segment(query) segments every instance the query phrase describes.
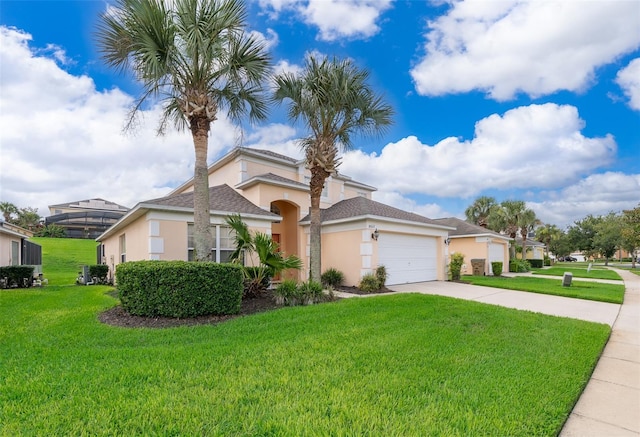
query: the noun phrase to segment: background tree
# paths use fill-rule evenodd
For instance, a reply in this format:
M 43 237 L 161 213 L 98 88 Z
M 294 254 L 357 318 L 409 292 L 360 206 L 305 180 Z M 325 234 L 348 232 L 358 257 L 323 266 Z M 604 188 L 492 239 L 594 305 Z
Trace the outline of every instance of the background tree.
M 238 120 L 247 114 L 251 120 L 266 119 L 266 100 L 262 94 L 262 83 L 269 71 L 269 58 L 262 43 L 245 32 L 246 13 L 243 4 L 237 0 L 175 0 L 171 2 L 160 0 L 119 0 L 114 7 L 101 16 L 98 31 L 98 43 L 103 58 L 107 64 L 121 71 L 131 71 L 144 88 L 132 111 L 126 127 L 132 127 L 136 113 L 148 99 L 161 100 L 163 108 L 158 134 L 164 133 L 168 122 L 172 122 L 179 131 L 188 128 L 191 132 L 195 153 L 194 178 L 194 239 L 195 259 L 200 261 L 210 259 L 213 240 L 210 228 L 210 211 L 207 154 L 210 127 L 223 109 L 232 120 Z
M 551 242 L 559 238 L 563 232 L 563 231 L 553 224 L 546 224 L 541 226 L 536 229 L 536 237 L 537 241 L 542 242 L 545 246 L 545 252 L 548 259 L 549 256 L 549 252 L 551 249 Z M 557 256 L 558 256 L 556 252 L 552 252 Z
M 33 231 L 37 231 L 42 225 L 42 219 L 38 213 L 37 208 L 33 207 L 25 207 L 19 209 L 17 214 L 17 218 L 13 219 L 12 223 L 25 229 Z
M 587 258 L 589 257 L 596 256 L 598 252 L 594 244 L 594 240 L 596 233 L 596 225 L 603 219 L 600 217 L 596 217 L 592 215 L 588 215 L 583 219 L 574 222 L 574 225 L 569 227 L 568 232 L 568 237 L 572 250 L 580 250 Z
M 605 216 L 602 216 L 600 221 L 595 226 L 595 233 L 593 241 L 594 248 L 599 254 L 605 258 L 605 265 L 608 265 L 609 259 L 614 256 L 622 241 L 622 217 L 619 215 L 612 212 Z
M 12 217 L 13 215 L 18 213 L 18 209 L 15 204 L 8 202 L 0 202 L 0 212 L 2 212 L 4 219 L 5 222 L 9 223 L 12 221 Z
M 636 268 L 636 252 L 640 247 L 640 203 L 636 208 L 629 210 L 624 210 L 622 217 L 622 228 L 621 232 L 622 238 L 621 246 L 630 254 L 632 261 L 632 268 Z
M 486 196 L 480 196 L 474 200 L 474 201 L 465 211 L 466 220 L 471 223 L 487 228 L 489 217 L 493 209 L 498 205 L 494 197 Z
M 570 241 L 567 235 L 564 231 L 560 231 L 560 233 L 552 238 L 549 244 L 549 250 L 557 257 L 563 257 L 567 256 L 571 254 L 572 248 Z
M 353 147 L 352 138 L 353 134 L 378 134 L 392 123 L 393 109 L 377 96 L 367 82 L 369 75 L 367 71 L 358 68 L 349 60 L 325 59 L 319 60 L 310 55 L 301 74 L 283 73 L 275 77 L 276 89 L 273 96 L 275 102 L 281 104 L 287 100 L 288 106 L 288 117 L 294 122 L 301 122 L 310 134 L 298 142 L 305 153 L 305 165 L 311 171 L 310 190 L 310 279 L 320 281 L 321 275 L 321 235 L 320 198 L 326 179 L 336 172 L 341 160 L 338 156 L 339 148 L 345 151 Z

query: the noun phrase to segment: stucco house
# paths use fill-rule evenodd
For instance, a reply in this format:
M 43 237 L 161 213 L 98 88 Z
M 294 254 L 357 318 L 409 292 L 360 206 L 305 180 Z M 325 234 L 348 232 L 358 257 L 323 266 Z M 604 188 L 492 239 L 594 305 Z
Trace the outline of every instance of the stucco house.
M 41 246 L 28 240 L 33 236 L 33 232 L 23 228 L 6 222 L 0 218 L 0 266 L 25 265 L 30 265 L 34 266 L 34 274 L 42 273 L 42 255 Z
M 471 263 L 472 259 L 485 259 L 485 275 L 493 275 L 491 262 L 503 262 L 503 271 L 508 271 L 509 262 L 509 246 L 510 238 L 507 236 L 457 218 L 447 218 L 435 219 L 436 222 L 456 228 L 449 232 L 448 249 L 448 254 L 461 253 L 465 256 L 465 264 L 463 265 L 462 274 L 472 274 Z
M 526 238 L 526 254 L 525 259 L 530 260 L 544 260 L 545 250 L 546 246 L 544 243 Z M 522 248 L 522 238 L 517 236 L 516 241 L 516 245 Z M 518 259 L 522 259 L 522 253 L 517 253 L 516 256 Z
M 321 200 L 322 216 L 322 268 L 335 267 L 344 273 L 346 285 L 356 285 L 364 273 L 372 272 L 378 265 L 385 264 L 391 284 L 446 279 L 446 240 L 452 227 L 444 223 L 373 201 L 370 196 L 376 189 L 339 173 L 327 179 Z M 211 192 L 211 224 L 216 237 L 213 252 L 215 261 L 224 262 L 233 247 L 233 236 L 224 222 L 228 214 L 239 213 L 251 229 L 270 234 L 286 255 L 294 254 L 302 259 L 304 266 L 297 279 L 307 279 L 309 268 L 309 174 L 303 162 L 271 151 L 236 147 L 209 167 L 209 184 Z M 189 260 L 192 252 L 190 237 L 193 225 L 193 180 L 189 180 L 163 198 L 140 202 L 97 239 L 101 244 L 102 261 L 114 270 L 118 263 L 130 260 L 156 259 L 167 260 Z

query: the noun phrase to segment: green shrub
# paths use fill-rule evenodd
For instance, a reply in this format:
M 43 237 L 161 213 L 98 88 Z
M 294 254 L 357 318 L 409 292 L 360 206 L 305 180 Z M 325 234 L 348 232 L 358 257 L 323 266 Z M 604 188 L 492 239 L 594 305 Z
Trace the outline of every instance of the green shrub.
M 380 290 L 380 283 L 378 278 L 373 273 L 368 273 L 363 276 L 360 281 L 358 288 L 363 291 L 371 293 Z
M 34 234 L 37 237 L 61 238 L 67 237 L 65 228 L 61 226 L 54 223 L 44 226 Z
M 242 267 L 234 264 L 219 264 L 211 262 L 159 261 L 136 261 L 119 264 L 116 269 L 117 287 L 122 305 L 130 314 L 150 317 L 159 316 L 182 318 L 214 314 L 218 315 L 237 314 L 240 310 L 243 288 L 243 276 Z
M 461 253 L 452 253 L 450 262 L 449 266 L 451 275 L 451 280 L 455 281 L 460 279 L 461 268 L 464 263 L 464 255 Z
M 380 289 L 385 287 L 387 279 L 388 274 L 387 273 L 386 267 L 384 265 L 380 265 L 376 268 L 375 275 L 378 281 L 378 285 Z
M 4 287 L 8 288 L 12 287 L 23 288 L 27 288 L 32 285 L 33 279 L 34 266 L 18 265 L 8 266 L 0 267 L 0 279 L 3 279 Z
M 297 289 L 298 285 L 296 280 L 290 279 L 285 279 L 276 287 L 273 293 L 277 304 L 282 305 L 291 305 L 291 302 L 295 299 L 297 299 Z
M 526 261 L 528 261 L 532 269 L 533 268 L 542 268 L 544 264 L 544 261 L 541 259 L 530 259 Z
M 89 275 L 94 278 L 94 282 L 101 284 L 105 284 L 109 283 L 108 277 L 109 267 L 108 265 L 97 264 L 99 265 L 89 265 Z
M 321 282 L 325 287 L 329 287 L 336 288 L 342 285 L 344 278 L 344 274 L 340 271 L 334 268 L 328 268 L 321 276 Z
M 491 262 L 492 271 L 494 276 L 501 276 L 503 268 L 503 263 L 501 262 Z
M 299 283 L 292 279 L 285 279 L 274 289 L 274 295 L 277 303 L 281 305 L 293 306 L 305 304 L 311 304 L 323 301 L 325 297 L 322 284 L 312 280 Z
M 243 289 L 243 298 L 250 297 L 255 297 L 264 293 L 268 288 L 273 274 L 270 268 L 263 266 L 250 266 L 246 267 L 243 267 L 244 278 Z
M 323 295 L 323 288 L 322 284 L 316 281 L 311 280 L 298 284 L 297 291 L 298 299 L 304 304 L 309 304 L 316 303 L 322 301 Z
M 544 266 L 551 266 L 551 259 L 547 256 L 545 256 L 544 259 Z
M 531 266 L 527 260 L 515 259 L 511 259 L 509 263 L 509 270 L 510 272 L 521 273 L 527 272 L 531 270 Z

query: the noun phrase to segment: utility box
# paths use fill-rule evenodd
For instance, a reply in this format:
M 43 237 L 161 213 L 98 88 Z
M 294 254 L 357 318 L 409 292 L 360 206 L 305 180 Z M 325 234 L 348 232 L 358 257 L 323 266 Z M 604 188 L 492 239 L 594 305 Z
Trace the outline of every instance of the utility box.
M 485 273 L 485 259 L 471 259 L 472 270 L 472 274 L 476 276 L 483 276 Z
M 562 286 L 564 287 L 568 287 L 571 286 L 572 280 L 572 273 L 568 272 L 565 272 L 563 276 Z

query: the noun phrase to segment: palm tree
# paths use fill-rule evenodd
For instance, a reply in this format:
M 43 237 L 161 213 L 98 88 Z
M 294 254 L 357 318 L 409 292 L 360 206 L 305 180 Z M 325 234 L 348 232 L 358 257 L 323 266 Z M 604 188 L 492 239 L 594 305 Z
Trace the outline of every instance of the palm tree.
M 257 255 L 259 263 L 256 267 L 245 267 L 243 270 L 247 284 L 247 295 L 257 295 L 268 285 L 270 278 L 288 269 L 294 269 L 298 270 L 302 268 L 302 261 L 295 255 L 284 256 L 279 250 L 278 244 L 267 234 L 260 232 L 251 232 L 238 213 L 227 217 L 225 222 L 234 230 L 236 247 L 230 258 L 233 262 L 242 263 L 247 255 Z
M 13 203 L 7 202 L 0 202 L 0 211 L 3 215 L 4 219 L 5 222 L 10 223 L 12 219 L 11 215 L 15 214 L 18 214 L 19 211 L 17 207 Z
M 521 221 L 520 217 L 527 208 L 524 201 L 506 200 L 499 204 L 489 218 L 489 227 L 493 230 L 506 234 L 513 240 L 510 249 L 510 258 L 515 260 L 515 239 L 521 227 L 520 225 Z
M 549 247 L 552 241 L 559 239 L 562 234 L 562 230 L 553 224 L 546 224 L 540 227 L 536 231 L 536 239 L 541 242 L 545 244 L 545 248 L 546 256 L 549 257 Z
M 131 113 L 125 128 L 132 128 L 137 113 L 146 101 L 158 99 L 163 103 L 163 113 L 157 134 L 163 134 L 168 123 L 172 122 L 180 131 L 188 128 L 191 132 L 195 153 L 194 178 L 194 234 L 195 260 L 209 260 L 213 241 L 210 229 L 210 216 L 207 155 L 210 126 L 218 117 L 219 111 L 224 110 L 232 120 L 238 120 L 247 114 L 252 121 L 266 118 L 267 107 L 261 84 L 268 74 L 270 60 L 261 42 L 245 33 L 246 12 L 240 0 L 174 0 L 170 2 L 161 0 L 119 0 L 115 7 L 101 16 L 98 31 L 98 42 L 103 58 L 107 64 L 121 71 L 131 71 L 142 84 L 143 90 Z
M 495 197 L 485 196 L 480 196 L 464 211 L 468 222 L 487 228 L 488 224 L 488 219 L 493 209 L 497 204 Z
M 541 223 L 537 218 L 535 213 L 532 209 L 526 208 L 522 210 L 518 218 L 518 222 L 520 227 L 520 232 L 522 239 L 522 259 L 525 260 L 526 258 L 526 249 L 527 239 L 529 232 L 533 231 L 535 227 Z
M 318 60 L 312 56 L 307 59 L 304 70 L 300 74 L 286 73 L 275 76 L 276 88 L 272 100 L 280 104 L 288 100 L 288 116 L 294 122 L 301 122 L 309 132 L 308 136 L 301 139 L 299 144 L 305 153 L 305 165 L 311 171 L 310 190 L 310 279 L 319 281 L 321 273 L 321 237 L 320 198 L 326 179 L 337 171 L 340 161 L 338 156 L 339 148 L 346 151 L 353 147 L 352 136 L 357 133 L 364 134 L 379 134 L 392 123 L 393 109 L 378 96 L 366 82 L 369 75 L 367 71 L 356 67 L 350 60 L 326 59 Z

